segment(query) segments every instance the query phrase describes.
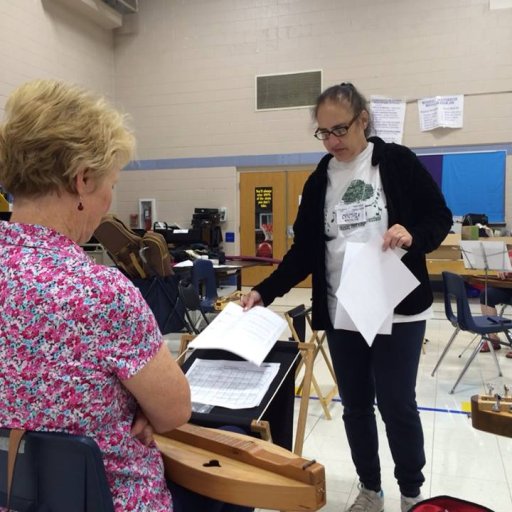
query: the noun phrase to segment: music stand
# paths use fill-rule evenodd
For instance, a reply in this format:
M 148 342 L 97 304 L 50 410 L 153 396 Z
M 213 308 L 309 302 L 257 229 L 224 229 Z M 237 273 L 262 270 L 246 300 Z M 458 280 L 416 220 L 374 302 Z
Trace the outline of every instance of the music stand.
M 217 428 L 224 425 L 236 425 L 243 429 L 249 434 L 268 440 L 291 451 L 293 446 L 293 452 L 298 455 L 302 455 L 311 386 L 312 382 L 315 344 L 311 343 L 284 341 L 278 341 L 266 357 L 264 362 L 277 362 L 281 363 L 278 373 L 264 397 L 260 406 L 251 408 L 232 410 L 217 406 L 212 409 L 209 413 L 193 412 L 190 422 L 204 427 Z M 196 358 L 213 359 L 242 360 L 231 352 L 213 349 L 196 349 L 180 364 L 185 374 Z M 295 372 L 298 362 L 299 351 L 305 367 L 304 386 L 300 401 L 299 413 L 297 417 L 295 439 L 293 434 L 295 390 Z M 181 339 L 179 360 L 187 354 L 188 343 L 193 339 L 193 335 L 183 334 Z M 270 426 L 271 434 L 271 439 L 267 438 L 266 426 Z
M 501 241 L 495 241 L 467 240 L 460 242 L 461 251 L 465 268 L 475 270 L 483 270 L 485 277 L 484 283 L 485 305 L 487 305 L 487 292 L 488 270 L 508 272 L 512 272 L 512 266 L 505 242 Z
M 279 371 L 266 394 L 259 407 L 233 410 L 216 406 L 208 413 L 192 412 L 191 423 L 206 427 L 215 428 L 225 425 L 237 425 L 251 435 L 251 424 L 265 409 L 282 378 L 286 379 L 271 404 L 261 418 L 270 424 L 273 442 L 287 449 L 292 451 L 294 406 L 294 366 L 287 376 L 287 374 L 298 352 L 298 344 L 291 342 L 277 342 L 264 361 L 281 363 Z M 213 349 L 195 349 L 183 363 L 182 368 L 185 374 L 196 358 L 213 359 L 242 360 L 241 358 L 232 353 L 226 351 Z

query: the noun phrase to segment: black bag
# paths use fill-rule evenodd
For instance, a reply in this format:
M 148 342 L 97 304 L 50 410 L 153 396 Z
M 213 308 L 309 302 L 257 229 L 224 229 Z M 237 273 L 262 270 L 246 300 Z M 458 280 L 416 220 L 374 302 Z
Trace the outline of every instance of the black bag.
M 181 332 L 185 326 L 184 316 L 185 312 L 184 307 L 178 296 L 178 286 L 179 278 L 175 275 L 165 276 L 167 277 L 157 276 L 147 279 L 132 279 L 133 283 L 140 291 L 153 313 L 155 317 L 162 334 L 166 334 L 172 332 Z
M 469 213 L 464 215 L 462 223 L 463 226 L 469 226 L 478 224 L 487 225 L 488 225 L 488 216 L 485 214 Z

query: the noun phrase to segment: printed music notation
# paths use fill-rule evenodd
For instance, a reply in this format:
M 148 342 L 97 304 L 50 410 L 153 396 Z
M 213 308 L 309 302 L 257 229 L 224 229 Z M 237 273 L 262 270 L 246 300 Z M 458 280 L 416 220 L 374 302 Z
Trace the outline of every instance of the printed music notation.
M 241 409 L 253 407 L 258 407 L 280 367 L 280 363 L 264 363 L 259 366 L 246 361 L 210 360 L 196 359 L 186 373 L 191 391 L 192 402 L 235 409 Z

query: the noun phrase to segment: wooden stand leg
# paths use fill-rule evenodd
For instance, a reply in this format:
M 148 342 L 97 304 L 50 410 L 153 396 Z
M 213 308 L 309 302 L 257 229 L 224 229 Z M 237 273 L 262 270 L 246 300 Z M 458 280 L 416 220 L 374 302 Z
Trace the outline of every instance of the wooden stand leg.
M 313 343 L 305 343 L 299 342 L 298 347 L 301 352 L 302 359 L 305 366 L 305 372 L 303 382 L 303 389 L 300 402 L 299 414 L 297 422 L 297 427 L 294 448 L 294 453 L 301 456 L 304 442 L 306 422 L 309 403 L 310 392 L 313 374 L 313 355 L 315 347 Z
M 181 366 L 185 359 L 185 355 L 187 351 L 189 343 L 195 338 L 195 335 L 191 334 L 182 334 L 180 341 L 179 353 L 176 359 L 176 360 L 180 366 Z
M 330 374 L 334 382 L 334 384 L 326 394 L 323 394 L 319 384 L 314 375 L 312 375 L 312 383 L 314 390 L 317 395 L 325 416 L 328 420 L 332 419 L 329 409 L 330 404 L 338 392 L 335 374 L 330 358 L 323 345 L 326 338 L 325 331 L 320 337 L 317 331 L 313 329 L 309 312 L 304 309 L 302 313 L 311 330 L 311 335 L 308 343 L 312 343 L 314 347 L 312 357 L 314 366 L 318 354 L 321 353 Z M 293 322 L 293 318 L 287 313 L 285 313 L 293 338 L 297 341 L 302 342 Z M 296 395 L 302 395 L 305 386 L 303 377 L 296 389 Z M 296 373 L 296 380 L 302 369 L 304 362 L 303 358 L 297 366 Z

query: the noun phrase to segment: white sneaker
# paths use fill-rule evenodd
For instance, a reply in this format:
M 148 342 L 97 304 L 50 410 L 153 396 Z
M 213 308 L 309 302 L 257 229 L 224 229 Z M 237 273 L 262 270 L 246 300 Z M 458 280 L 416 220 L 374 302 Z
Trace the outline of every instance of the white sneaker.
M 384 512 L 384 502 L 383 491 L 377 492 L 363 488 L 365 487 L 361 484 L 359 485 L 360 491 L 354 502 L 347 510 L 347 512 Z
M 407 497 L 403 495 L 401 495 L 401 512 L 408 512 L 413 506 L 414 505 L 424 499 L 420 493 L 418 496 L 414 497 Z

